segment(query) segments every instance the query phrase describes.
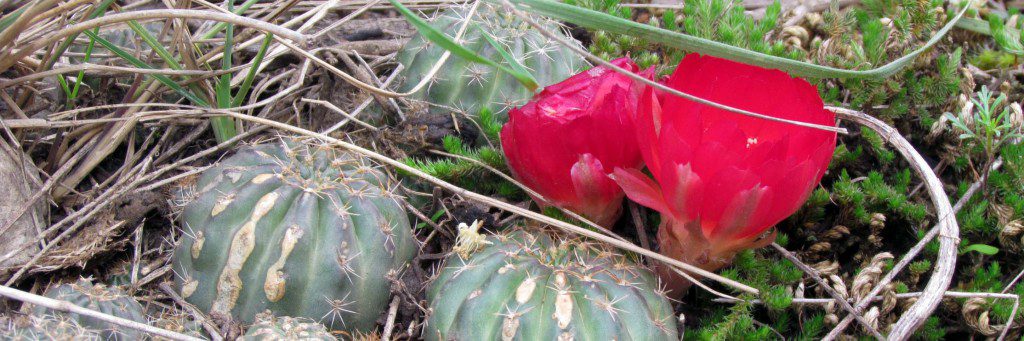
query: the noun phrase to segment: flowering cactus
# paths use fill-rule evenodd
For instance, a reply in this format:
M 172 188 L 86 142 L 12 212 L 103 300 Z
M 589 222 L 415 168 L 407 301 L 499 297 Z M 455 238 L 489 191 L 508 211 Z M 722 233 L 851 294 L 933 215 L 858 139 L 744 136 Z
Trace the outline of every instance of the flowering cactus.
M 836 133 L 736 114 L 648 88 L 641 95 L 635 124 L 643 158 L 654 180 L 634 168 L 616 168 L 613 177 L 631 199 L 662 213 L 662 224 L 657 235 L 662 253 L 709 270 L 716 270 L 730 263 L 735 254 L 742 250 L 761 246 L 775 238 L 760 238 L 765 231 L 796 211 L 808 197 L 825 172 L 835 148 Z M 781 118 L 832 126 L 835 122 L 834 114 L 825 110 L 815 87 L 801 79 L 791 77 L 783 72 L 738 63 L 713 57 L 690 54 L 683 59 L 674 73 L 664 82 L 667 86 L 717 103 Z M 659 269 L 674 295 L 681 295 L 690 283 L 672 273 Z
M 542 206 L 550 204 L 571 210 L 603 226 L 612 225 L 620 214 L 623 191 L 608 176 L 614 168 L 637 169 L 641 164 L 641 156 L 631 122 L 640 89 L 631 79 L 606 67 L 599 66 L 573 76 L 559 83 L 547 87 L 530 102 L 509 112 L 510 120 L 501 131 L 501 142 L 511 171 L 517 179 L 547 199 L 548 204 L 534 197 Z M 620 58 L 611 63 L 634 72 L 640 68 L 628 58 Z M 644 74 L 650 78 L 654 70 L 647 70 Z

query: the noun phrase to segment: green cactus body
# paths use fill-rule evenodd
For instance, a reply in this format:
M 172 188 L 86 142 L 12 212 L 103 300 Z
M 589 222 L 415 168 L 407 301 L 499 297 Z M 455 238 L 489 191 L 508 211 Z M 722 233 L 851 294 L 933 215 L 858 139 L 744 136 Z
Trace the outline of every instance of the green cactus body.
M 239 340 L 248 341 L 294 340 L 297 341 L 333 341 L 338 339 L 328 331 L 325 326 L 308 319 L 288 317 L 277 317 L 267 314 L 262 314 L 257 319 L 256 323 L 249 327 L 245 335 Z
M 487 237 L 486 242 L 476 242 L 483 247 L 466 258 L 455 253 L 448 257 L 428 291 L 431 312 L 423 335 L 429 340 L 678 340 L 671 304 L 659 291 L 653 274 L 603 245 L 546 232 L 532 234 L 519 229 L 508 234 Z
M 472 17 L 461 42 L 464 47 L 486 58 L 508 65 L 497 51 L 482 35 L 486 32 L 504 47 L 507 52 L 531 73 L 541 87 L 564 80 L 589 65 L 586 61 L 558 42 L 547 38 L 528 24 L 500 6 L 482 3 Z M 487 65 L 479 64 L 451 55 L 426 87 L 408 98 L 431 103 L 431 111 L 446 114 L 453 109 L 475 119 L 482 108 L 489 107 L 503 122 L 507 117 L 506 112 L 510 108 L 524 104 L 534 95 L 512 76 Z M 403 66 L 400 90 L 404 92 L 412 89 L 427 75 L 446 50 L 417 35 L 400 52 L 397 59 Z M 432 20 L 432 26 L 453 37 L 466 19 L 470 6 L 461 6 L 445 11 Z M 532 18 L 549 31 L 563 36 L 566 40 L 579 44 L 572 38 L 564 35 L 564 29 L 556 22 L 538 17 Z
M 69 302 L 78 306 L 103 313 L 142 323 L 148 323 L 144 307 L 136 300 L 115 287 L 108 287 L 102 284 L 93 284 L 84 279 L 72 284 L 64 284 L 51 288 L 45 293 L 46 297 Z M 34 311 L 39 315 L 47 315 L 51 314 L 60 317 L 66 317 L 85 328 L 98 331 L 101 337 L 106 340 L 135 340 L 143 338 L 143 334 L 137 330 L 121 327 L 95 318 L 52 310 L 38 305 Z
M 25 323 L 12 325 L 7 329 L 0 332 L 0 339 L 12 341 L 72 340 L 81 341 L 97 341 L 102 340 L 99 334 L 95 331 L 83 327 L 76 321 L 66 316 L 42 315 L 40 316 L 31 316 Z
M 407 216 L 385 175 L 373 168 L 368 160 L 355 155 L 288 141 L 277 141 L 245 148 L 204 173 L 198 181 L 196 198 L 185 207 L 182 218 L 184 235 L 175 253 L 176 284 L 184 298 L 201 309 L 250 324 L 258 313 L 268 310 L 277 315 L 310 318 L 324 323 L 333 330 L 364 331 L 373 328 L 390 295 L 389 276 L 394 276 L 405 267 L 417 249 Z

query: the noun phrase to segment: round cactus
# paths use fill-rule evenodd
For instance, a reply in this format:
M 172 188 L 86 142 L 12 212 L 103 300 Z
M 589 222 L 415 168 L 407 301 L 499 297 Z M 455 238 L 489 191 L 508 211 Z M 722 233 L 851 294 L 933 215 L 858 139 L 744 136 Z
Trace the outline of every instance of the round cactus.
M 461 42 L 464 47 L 484 57 L 507 65 L 497 50 L 482 36 L 485 32 L 502 45 L 506 52 L 529 71 L 541 87 L 559 82 L 589 65 L 584 59 L 556 41 L 550 39 L 499 5 L 481 3 L 472 17 Z M 481 109 L 489 108 L 503 120 L 508 109 L 524 104 L 534 94 L 513 77 L 492 67 L 468 61 L 452 54 L 426 87 L 408 98 L 432 103 L 432 111 L 447 113 L 452 109 L 475 118 Z M 397 59 L 403 66 L 400 91 L 410 91 L 426 76 L 446 50 L 417 35 L 400 52 Z M 432 20 L 432 26 L 454 37 L 467 16 L 470 6 L 459 6 L 444 12 Z M 568 41 L 578 44 L 574 39 L 565 35 L 563 27 L 559 23 L 535 16 L 533 20 L 549 31 L 563 36 Z
M 66 316 L 44 315 L 39 316 L 31 316 L 23 323 L 13 323 L 5 329 L 0 332 L 0 339 L 14 341 L 62 340 L 97 341 L 101 340 L 100 335 L 95 331 L 83 327 L 76 321 Z
M 248 147 L 203 173 L 196 184 L 197 193 L 182 213 L 183 236 L 173 258 L 177 286 L 186 300 L 212 314 L 251 324 L 258 313 L 268 310 L 278 315 L 311 318 L 324 323 L 333 330 L 364 331 L 374 327 L 378 316 L 384 309 L 390 294 L 389 276 L 396 276 L 406 265 L 417 249 L 406 213 L 400 204 L 389 180 L 365 158 L 331 149 L 282 140 Z
M 464 233 L 472 233 L 471 229 L 461 229 L 459 239 L 474 245 L 459 245 L 458 251 L 447 258 L 428 291 L 431 312 L 424 335 L 429 340 L 678 340 L 671 304 L 662 294 L 652 273 L 603 245 L 546 231 L 531 233 L 518 229 L 509 233 L 483 238 L 463 237 Z
M 245 341 L 282 340 L 295 340 L 312 341 L 316 340 L 331 341 L 337 340 L 335 336 L 328 332 L 324 325 L 320 324 L 308 319 L 288 317 L 275 317 L 269 314 L 260 314 L 257 319 L 256 323 L 249 327 L 246 333 L 241 339 Z
M 93 284 L 87 280 L 83 279 L 75 283 L 59 285 L 51 288 L 45 293 L 46 297 L 69 302 L 78 306 L 111 315 L 142 323 L 148 323 L 144 307 L 136 300 L 115 287 L 108 287 L 102 284 Z M 39 315 L 48 315 L 65 316 L 86 328 L 98 331 L 103 339 L 110 340 L 133 340 L 142 338 L 144 334 L 136 330 L 122 327 L 92 317 L 52 310 L 38 305 L 35 312 Z

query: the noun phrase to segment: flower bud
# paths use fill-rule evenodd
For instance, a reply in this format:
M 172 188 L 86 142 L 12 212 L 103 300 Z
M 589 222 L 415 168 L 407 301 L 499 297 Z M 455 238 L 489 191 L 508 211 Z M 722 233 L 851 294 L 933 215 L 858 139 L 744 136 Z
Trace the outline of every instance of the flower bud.
M 1021 106 L 1018 102 L 1012 102 L 1010 105 L 1011 112 L 1010 113 L 1009 122 L 1014 130 L 1021 130 L 1024 125 L 1024 113 Z
M 525 105 L 509 112 L 510 121 L 502 128 L 501 141 L 510 170 L 518 180 L 542 196 L 546 201 L 534 198 L 541 206 L 555 205 L 575 212 L 603 226 L 611 226 L 621 213 L 622 190 L 607 175 L 616 168 L 637 169 L 641 166 L 641 156 L 631 121 L 636 109 L 640 86 L 630 78 L 606 67 L 600 66 L 583 72 L 546 88 Z M 611 63 L 634 73 L 640 69 L 630 58 L 620 58 Z M 651 78 L 654 72 L 650 69 L 644 72 L 645 77 Z
M 968 99 L 962 93 L 960 96 L 960 101 L 962 104 L 958 117 L 963 124 L 969 128 L 974 130 L 974 114 L 973 110 L 974 106 L 974 102 Z

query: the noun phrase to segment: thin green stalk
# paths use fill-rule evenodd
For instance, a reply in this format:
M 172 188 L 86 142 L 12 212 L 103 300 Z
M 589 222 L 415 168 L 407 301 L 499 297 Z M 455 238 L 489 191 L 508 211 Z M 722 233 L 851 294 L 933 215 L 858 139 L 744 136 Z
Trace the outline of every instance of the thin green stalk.
M 681 50 L 695 52 L 755 65 L 782 70 L 797 76 L 815 78 L 861 78 L 880 79 L 888 77 L 909 65 L 921 54 L 928 50 L 941 40 L 962 18 L 970 6 L 965 6 L 947 23 L 932 36 L 924 45 L 901 57 L 877 68 L 866 70 L 847 70 L 779 57 L 752 51 L 718 42 L 635 22 L 630 20 L 552 0 L 508 0 L 522 10 L 593 29 L 599 29 L 611 33 L 627 35 Z M 502 4 L 504 0 L 482 0 L 495 4 Z
M 77 98 L 80 88 L 84 78 L 84 70 L 80 70 L 76 76 L 76 82 L 72 91 L 72 98 Z M 84 61 L 86 62 L 90 61 L 93 50 L 96 42 L 95 39 L 90 38 L 85 51 Z M 98 27 L 96 31 L 98 32 Z
M 239 7 L 233 10 L 231 8 L 234 0 L 227 0 L 228 2 L 229 11 L 237 15 L 241 15 L 253 5 L 260 0 L 248 0 L 240 5 Z M 209 31 L 201 35 L 198 40 L 205 40 L 210 39 L 220 32 L 222 30 L 229 24 L 221 22 L 212 27 Z
M 73 43 L 77 38 L 79 34 L 74 34 L 69 36 L 62 42 L 51 56 L 44 69 L 50 69 L 53 65 Z M 88 19 L 94 19 L 106 13 L 107 9 L 115 0 L 104 0 L 96 6 L 93 9 L 87 16 Z
M 510 66 L 512 70 L 523 76 L 522 77 L 527 80 L 523 84 L 532 84 L 535 86 L 529 90 L 536 91 L 536 80 L 525 67 L 506 51 L 506 48 L 496 41 L 491 35 L 478 25 L 473 26 L 482 33 L 482 37 L 487 41 Z
M 453 54 L 468 61 L 487 65 L 493 67 L 511 75 L 533 92 L 539 87 L 531 75 L 522 73 L 492 60 L 486 58 L 460 45 L 442 32 L 432 26 L 403 5 L 397 0 L 389 0 L 394 7 L 412 24 L 423 37 L 449 51 Z
M 72 109 L 74 102 L 78 95 L 84 76 L 84 70 L 80 70 L 77 74 L 74 86 L 70 89 L 65 77 L 62 75 L 58 75 L 57 79 L 64 91 L 67 97 L 65 105 L 66 109 Z M 95 45 L 96 40 L 90 37 L 89 43 L 87 44 L 84 57 L 82 62 L 89 62 L 91 58 L 91 55 Z M 93 30 L 94 35 L 99 32 L 99 27 Z
M 112 52 L 139 68 L 155 69 L 154 67 L 130 54 L 112 43 L 92 32 L 87 30 L 83 32 Z M 157 74 L 148 75 L 154 78 L 191 101 L 194 105 L 205 107 L 210 107 L 209 103 L 197 96 L 166 76 Z
M 153 50 L 171 69 L 178 70 L 183 70 L 184 68 L 177 60 L 177 58 L 167 50 L 159 40 L 152 33 L 147 30 L 136 21 L 133 20 L 128 22 L 129 27 L 137 34 L 141 37 L 143 42 Z M 203 90 L 198 83 L 190 83 L 186 86 L 194 93 L 203 93 Z M 183 76 L 184 80 L 187 81 L 192 77 Z
M 31 3 L 27 3 L 17 10 L 0 19 L 0 34 L 5 30 L 17 20 L 32 4 Z
M 273 38 L 273 34 L 267 33 L 262 43 L 260 49 L 248 71 L 248 72 L 239 89 L 234 96 L 231 107 L 237 107 L 241 105 L 249 91 L 254 80 L 255 76 L 261 65 L 271 42 Z
M 141 37 L 143 41 L 152 49 L 174 70 L 182 70 L 183 68 L 173 55 L 160 43 L 158 39 L 136 21 L 128 21 L 128 26 L 137 34 Z
M 214 117 L 211 122 L 218 143 L 222 143 L 232 138 L 237 135 L 237 131 L 234 120 L 229 117 Z M 219 76 L 219 80 L 216 85 L 216 94 L 217 108 L 226 109 L 232 107 L 231 84 L 231 74 L 225 73 Z M 234 39 L 234 24 L 228 24 L 226 28 L 223 56 L 221 60 L 221 66 L 222 70 L 229 70 L 232 66 L 232 58 Z M 228 0 L 228 10 L 232 10 L 232 5 L 231 0 Z

